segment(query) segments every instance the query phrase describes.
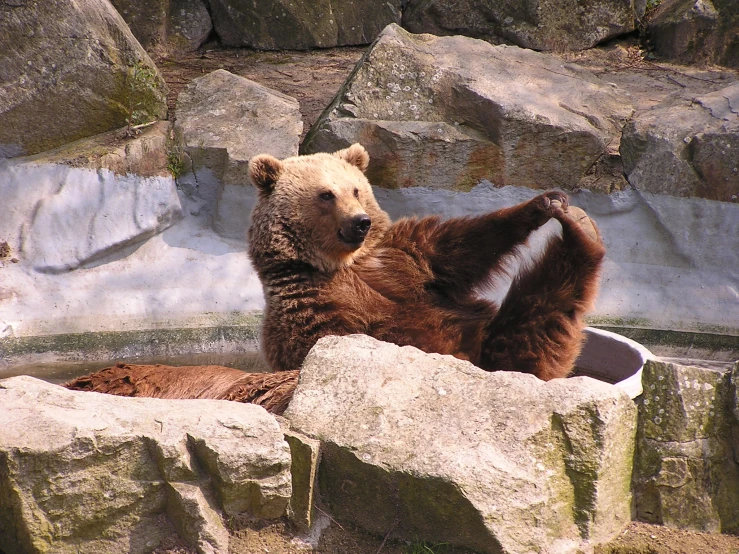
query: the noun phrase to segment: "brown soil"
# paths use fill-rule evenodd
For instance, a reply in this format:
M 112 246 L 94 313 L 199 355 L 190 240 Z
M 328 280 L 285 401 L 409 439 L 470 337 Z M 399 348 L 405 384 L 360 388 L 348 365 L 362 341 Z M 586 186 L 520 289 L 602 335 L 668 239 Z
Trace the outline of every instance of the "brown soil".
M 739 554 L 739 537 L 730 535 L 723 535 L 673 529 L 657 525 L 651 525 L 643 523 L 632 523 L 618 538 L 607 545 L 595 549 L 595 554 Z
M 451 548 L 446 545 L 426 544 L 430 549 L 422 550 L 417 543 L 396 540 L 391 535 L 387 538 L 373 536 L 345 523 L 340 524 L 334 521 L 322 532 L 315 545 L 311 545 L 311 537 L 297 532 L 284 520 L 270 522 L 241 517 L 230 521 L 230 538 L 229 554 L 449 554 L 471 554 L 468 550 Z M 656 525 L 634 522 L 614 540 L 607 544 L 595 548 L 595 554 L 739 554 L 739 537 L 673 529 Z M 153 554 L 197 554 L 194 550 L 178 539 L 173 539 L 160 546 Z
M 364 52 L 365 48 L 342 48 L 301 52 L 258 52 L 240 49 L 206 49 L 201 52 L 158 57 L 156 61 L 170 88 L 169 103 L 170 119 L 176 117 L 176 98 L 180 91 L 193 79 L 216 69 L 225 69 L 298 99 L 304 122 L 303 137 L 330 102 Z M 564 62 L 571 61 L 589 68 L 594 74 L 629 91 L 638 110 L 649 108 L 672 94 L 689 96 L 703 94 L 722 88 L 737 78 L 736 72 L 713 68 L 691 68 L 644 60 L 636 40 L 632 38 L 612 43 L 601 48 L 575 53 L 561 54 Z M 407 543 L 388 538 L 374 537 L 346 524 L 333 522 L 324 530 L 315 549 L 283 520 L 273 522 L 255 521 L 245 517 L 230 521 L 232 554 L 303 554 L 307 552 L 322 554 L 402 554 L 412 551 Z M 634 522 L 614 541 L 596 549 L 596 554 L 739 554 L 739 537 L 680 530 Z M 191 554 L 195 552 L 178 540 L 159 547 L 156 554 Z M 463 551 L 441 548 L 426 552 L 459 554 Z

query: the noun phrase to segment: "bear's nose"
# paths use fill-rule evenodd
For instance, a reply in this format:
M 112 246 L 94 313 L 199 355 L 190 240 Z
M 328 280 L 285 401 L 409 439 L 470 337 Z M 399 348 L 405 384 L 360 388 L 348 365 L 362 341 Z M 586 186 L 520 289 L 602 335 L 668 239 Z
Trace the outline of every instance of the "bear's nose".
M 368 232 L 371 226 L 371 221 L 370 217 L 366 214 L 361 214 L 353 218 L 353 225 L 356 232 L 358 236 L 364 237 Z

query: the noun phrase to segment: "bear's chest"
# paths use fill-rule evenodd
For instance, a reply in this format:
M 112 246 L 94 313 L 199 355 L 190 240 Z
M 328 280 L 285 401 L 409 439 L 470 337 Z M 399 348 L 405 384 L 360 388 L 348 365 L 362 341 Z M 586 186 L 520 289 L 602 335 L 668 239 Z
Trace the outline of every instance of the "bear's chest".
M 394 302 L 407 302 L 411 300 L 419 301 L 424 294 L 426 289 L 425 285 L 432 279 L 432 274 L 429 266 L 423 259 L 406 251 L 394 248 L 382 248 L 355 263 L 350 269 L 354 276 L 355 286 L 366 287 L 385 298 Z

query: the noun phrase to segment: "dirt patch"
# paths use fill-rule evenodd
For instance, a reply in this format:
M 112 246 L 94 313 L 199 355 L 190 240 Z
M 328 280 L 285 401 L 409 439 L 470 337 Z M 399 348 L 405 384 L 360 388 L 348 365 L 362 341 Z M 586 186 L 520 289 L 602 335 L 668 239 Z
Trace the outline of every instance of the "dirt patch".
M 386 538 L 373 536 L 345 523 L 341 524 L 324 519 L 328 525 L 320 534 L 320 538 L 297 533 L 286 520 L 262 521 L 243 516 L 231 520 L 229 554 L 472 554 L 467 550 L 455 549 L 443 544 L 427 544 L 425 550 L 419 542 L 400 541 L 390 536 Z M 739 554 L 739 537 L 682 530 L 635 522 L 608 544 L 596 547 L 594 554 Z M 182 541 L 174 538 L 163 543 L 153 554 L 196 554 L 195 550 Z
M 642 523 L 632 523 L 618 538 L 607 545 L 596 548 L 595 554 L 739 554 L 739 536 L 704 533 L 693 531 L 673 529 L 661 526 Z
M 230 535 L 229 554 L 474 554 L 469 550 L 452 548 L 445 544 L 400 541 L 391 537 L 378 537 L 367 533 L 349 524 L 333 521 L 326 515 L 321 515 L 319 526 L 323 529 L 312 535 L 297 532 L 287 520 L 267 521 L 254 519 L 247 516 L 232 518 L 228 523 Z M 196 550 L 190 547 L 181 539 L 173 537 L 164 541 L 152 554 L 196 554 Z

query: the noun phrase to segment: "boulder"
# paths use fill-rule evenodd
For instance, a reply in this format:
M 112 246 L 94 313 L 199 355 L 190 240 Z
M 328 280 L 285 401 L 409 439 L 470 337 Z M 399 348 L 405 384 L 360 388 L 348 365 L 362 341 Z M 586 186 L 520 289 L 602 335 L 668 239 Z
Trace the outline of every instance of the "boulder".
M 668 99 L 655 107 L 639 113 L 625 126 L 620 148 L 626 177 L 632 186 L 644 192 L 736 202 L 739 195 L 739 82 L 717 91 L 689 99 L 680 97 Z
M 0 381 L 0 510 L 0 543 L 7 554 L 96 552 L 100 554 L 126 552 L 134 554 L 151 552 L 165 535 L 174 529 L 201 553 L 228 553 L 228 535 L 222 521 L 222 513 L 231 516 L 245 512 L 261 518 L 277 518 L 284 514 L 290 497 L 290 450 L 275 419 L 259 406 L 222 401 L 127 398 L 72 391 L 25 376 Z
M 130 0 L 110 0 L 126 22 L 134 35 L 144 48 L 151 50 L 165 51 L 169 50 L 182 51 L 194 51 L 206 41 L 212 30 L 212 24 L 208 10 L 203 0 L 159 0 L 152 2 L 142 3 Z
M 611 539 L 630 521 L 632 449 L 637 413 L 632 400 L 618 388 L 586 377 L 554 380 L 546 383 L 530 375 L 507 372 L 488 373 L 450 356 L 424 353 L 412 347 L 400 347 L 360 335 L 321 338 L 305 360 L 296 392 L 285 415 L 294 429 L 322 440 L 322 457 L 318 475 L 321 497 L 336 518 L 353 521 L 373 533 L 448 543 L 484 553 L 569 552 Z
M 296 155 L 303 124 L 298 103 L 295 99 L 224 70 L 217 70 L 209 74 L 193 80 L 180 94 L 177 102 L 175 132 L 192 164 L 192 175 L 184 175 L 184 180 L 190 182 L 189 192 L 193 195 L 212 196 L 215 230 L 226 237 L 244 240 L 249 221 L 245 215 L 250 213 L 256 195 L 248 180 L 247 168 L 250 157 L 262 153 L 268 153 L 280 158 Z M 209 190 L 200 190 L 200 181 L 212 183 Z
M 202 0 L 172 0 L 169 13 L 167 42 L 170 49 L 181 51 L 192 51 L 196 50 L 207 41 L 213 29 L 213 26 L 207 6 Z
M 637 438 L 637 454 L 634 471 L 634 488 L 637 518 L 674 527 L 736 534 L 739 530 L 739 467 L 734 456 L 739 436 L 739 422 L 732 410 L 735 405 L 735 390 L 730 381 L 736 382 L 739 366 L 735 366 L 733 372 L 726 368 L 691 367 L 650 360 L 643 369 L 643 393 L 639 403 L 639 422 Z
M 469 190 L 485 178 L 497 185 L 518 184 L 537 189 L 575 189 L 599 160 L 615 154 L 622 126 L 633 111 L 628 94 L 573 64 L 566 64 L 554 57 L 510 46 L 493 46 L 485 42 L 463 37 L 433 37 L 429 35 L 413 35 L 392 24 L 380 36 L 306 137 L 301 148 L 306 153 L 335 150 L 360 141 L 370 153 L 369 177 L 373 184 L 391 188 L 417 186 Z
M 735 68 L 739 67 L 739 5 L 733 0 L 663 0 L 650 18 L 647 25 L 649 41 L 656 54 L 672 60 L 688 64 L 700 63 L 717 64 Z
M 19 258 L 39 272 L 55 273 L 67 271 L 92 263 L 126 247 L 143 241 L 167 228 L 182 217 L 182 209 L 173 178 L 166 172 L 168 123 L 159 122 L 134 139 L 121 138 L 114 132 L 83 140 L 53 151 L 26 158 L 10 160 L 0 165 L 0 191 L 13 208 L 0 223 L 0 232 L 9 239 L 14 250 L 20 252 Z M 30 182 L 35 184 L 30 191 L 26 184 Z
M 315 0 L 311 2 L 295 2 L 288 0 L 209 0 L 215 30 L 224 46 L 247 47 L 268 50 L 325 48 L 346 45 L 369 44 L 388 23 L 400 23 L 402 0 Z
M 52 2 L 13 2 L 0 4 L 0 158 L 28 155 L 51 149 L 72 141 L 131 124 L 139 124 L 166 117 L 166 87 L 153 62 L 133 36 L 124 21 L 107 0 L 57 0 Z
M 508 43 L 535 50 L 552 51 L 581 50 L 635 30 L 635 12 L 632 0 L 589 0 L 585 2 L 570 0 L 563 2 L 539 2 L 535 0 L 506 0 L 498 3 L 481 0 L 409 0 L 402 19 L 403 26 L 412 32 L 445 35 L 459 34 L 483 39 L 495 44 Z

